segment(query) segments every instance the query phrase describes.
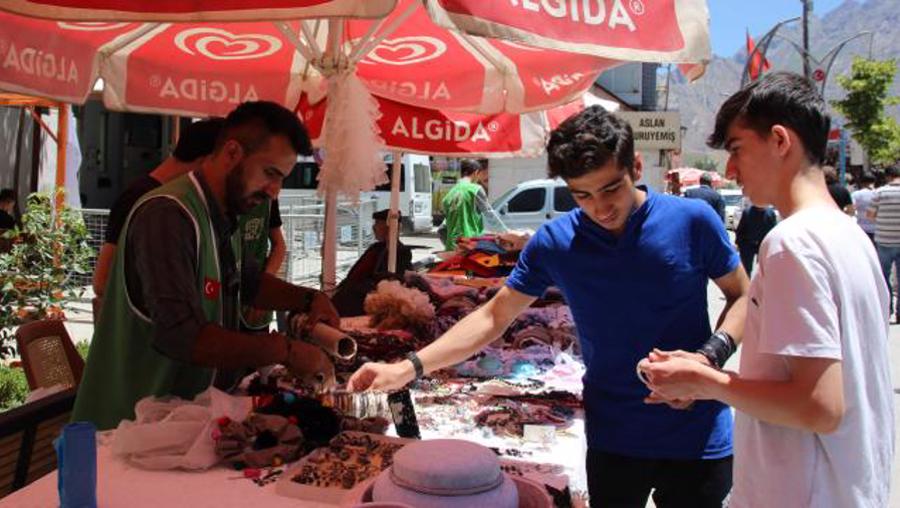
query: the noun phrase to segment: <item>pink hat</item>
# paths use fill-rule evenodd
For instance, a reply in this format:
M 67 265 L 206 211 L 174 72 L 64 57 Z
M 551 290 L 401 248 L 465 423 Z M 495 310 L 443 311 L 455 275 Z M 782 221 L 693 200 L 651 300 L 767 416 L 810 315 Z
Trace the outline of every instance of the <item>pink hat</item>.
M 501 471 L 499 459 L 490 449 L 477 444 L 462 440 L 442 439 L 416 442 L 407 445 L 394 455 L 393 465 L 374 478 L 362 483 L 352 490 L 348 500 L 350 504 L 372 502 L 404 503 L 419 508 L 456 508 L 465 507 L 518 508 L 550 508 L 552 504 L 550 497 L 542 486 L 530 480 L 505 474 Z

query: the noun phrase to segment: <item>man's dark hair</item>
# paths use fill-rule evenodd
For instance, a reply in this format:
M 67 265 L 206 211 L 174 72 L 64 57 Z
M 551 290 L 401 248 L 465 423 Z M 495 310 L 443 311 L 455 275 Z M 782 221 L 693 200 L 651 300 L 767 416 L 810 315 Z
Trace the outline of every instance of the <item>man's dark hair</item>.
M 886 167 L 884 173 L 887 179 L 892 179 L 900 177 L 900 164 L 894 164 Z
M 17 196 L 15 190 L 9 188 L 5 188 L 0 191 L 0 203 L 6 203 L 12 201 L 17 201 Z
M 860 175 L 859 180 L 861 184 L 866 185 L 870 184 L 874 184 L 876 180 L 874 173 L 870 171 L 863 171 Z
M 295 114 L 277 103 L 266 101 L 257 101 L 253 102 L 244 102 L 228 114 L 216 143 L 215 151 L 220 150 L 230 138 L 239 142 L 247 153 L 251 153 L 261 148 L 270 137 L 279 135 L 287 138 L 294 150 L 300 155 L 310 155 L 312 151 L 311 143 L 306 129 Z
M 828 165 L 823 165 L 822 169 L 826 183 L 829 185 L 839 183 L 839 179 L 837 171 L 834 166 Z
M 630 125 L 625 121 L 608 112 L 600 106 L 594 105 L 568 118 L 552 131 L 547 145 L 548 161 L 548 173 L 551 178 L 560 177 L 564 179 L 576 178 L 603 167 L 613 159 L 619 169 L 624 169 L 633 174 L 635 157 L 633 135 Z
M 717 113 L 714 132 L 708 137 L 707 144 L 713 148 L 724 148 L 727 141 L 727 130 L 734 122 L 739 121 L 762 137 L 767 138 L 773 125 L 779 124 L 794 131 L 802 141 L 807 159 L 814 164 L 821 164 L 825 157 L 828 132 L 830 127 L 830 117 L 826 112 L 825 102 L 811 81 L 797 74 L 785 72 L 775 72 L 747 85 L 726 100 Z
M 379 211 L 374 212 L 371 216 L 373 220 L 378 221 L 378 220 L 387 221 L 389 217 L 389 209 L 384 209 Z M 398 219 L 402 219 L 402 212 L 398 211 Z
M 181 131 L 175 148 L 172 155 L 180 162 L 192 162 L 213 152 L 220 134 L 225 123 L 225 119 L 220 117 L 214 117 L 191 123 Z
M 483 169 L 484 167 L 478 160 L 474 159 L 462 159 L 460 162 L 460 172 L 462 177 L 466 177 L 470 176 L 476 172 Z
M 708 172 L 703 172 L 699 178 L 699 182 L 701 185 L 712 186 L 713 180 L 712 175 Z

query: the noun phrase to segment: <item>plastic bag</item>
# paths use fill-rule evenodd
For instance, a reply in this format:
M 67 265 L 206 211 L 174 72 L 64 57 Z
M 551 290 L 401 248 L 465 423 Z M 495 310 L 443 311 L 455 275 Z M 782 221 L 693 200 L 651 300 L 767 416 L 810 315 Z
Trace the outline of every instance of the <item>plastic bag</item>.
M 202 470 L 210 468 L 218 462 L 212 432 L 217 420 L 224 416 L 237 421 L 245 420 L 252 408 L 251 398 L 247 397 L 234 397 L 214 388 L 209 388 L 190 401 L 176 398 L 163 399 L 152 397 L 141 399 L 135 406 L 136 420 L 123 420 L 113 434 L 112 449 L 115 455 L 138 467 L 154 470 L 182 469 L 189 470 Z

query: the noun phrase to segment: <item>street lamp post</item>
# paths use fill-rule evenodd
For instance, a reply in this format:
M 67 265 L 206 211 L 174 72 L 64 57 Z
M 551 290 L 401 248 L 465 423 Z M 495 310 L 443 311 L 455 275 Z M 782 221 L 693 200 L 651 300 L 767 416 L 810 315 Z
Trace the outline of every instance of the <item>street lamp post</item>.
M 763 37 L 759 39 L 752 52 L 748 54 L 748 57 L 743 70 L 741 86 L 742 88 L 749 80 L 749 72 L 750 66 L 753 61 L 756 54 L 760 54 L 764 60 L 769 45 L 779 29 L 784 25 L 799 20 L 799 17 L 795 17 L 780 22 L 773 26 Z
M 802 25 L 802 36 L 803 50 L 802 54 L 803 58 L 803 66 L 804 76 L 808 79 L 810 78 L 809 51 L 809 30 L 808 26 L 809 20 L 809 14 L 812 9 L 812 0 L 801 0 L 803 4 Z

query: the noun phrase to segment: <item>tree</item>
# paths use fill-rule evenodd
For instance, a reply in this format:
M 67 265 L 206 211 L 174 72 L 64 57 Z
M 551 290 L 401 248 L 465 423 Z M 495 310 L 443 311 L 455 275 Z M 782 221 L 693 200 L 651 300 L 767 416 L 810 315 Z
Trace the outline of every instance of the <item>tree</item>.
M 716 172 L 718 171 L 718 162 L 711 158 L 706 156 L 701 159 L 699 159 L 694 163 L 694 167 L 705 171 Z
M 58 210 L 54 210 L 53 200 L 49 194 L 37 193 L 28 196 L 26 213 L 22 216 L 22 227 L 10 230 L 3 234 L 4 239 L 11 242 L 11 250 L 0 254 L 0 360 L 13 355 L 14 328 L 19 325 L 38 319 L 65 319 L 64 311 L 82 294 L 82 289 L 75 275 L 89 273 L 89 262 L 93 252 L 88 243 L 89 234 L 80 214 L 64 205 Z
M 882 61 L 872 60 L 856 57 L 852 64 L 850 74 L 838 76 L 838 83 L 848 92 L 844 99 L 831 102 L 835 109 L 845 116 L 849 123 L 848 125 L 853 137 L 867 153 L 871 161 L 877 164 L 891 164 L 900 158 L 900 125 L 884 111 L 886 107 L 900 104 L 900 97 L 888 96 L 896 70 L 896 63 L 893 59 Z

